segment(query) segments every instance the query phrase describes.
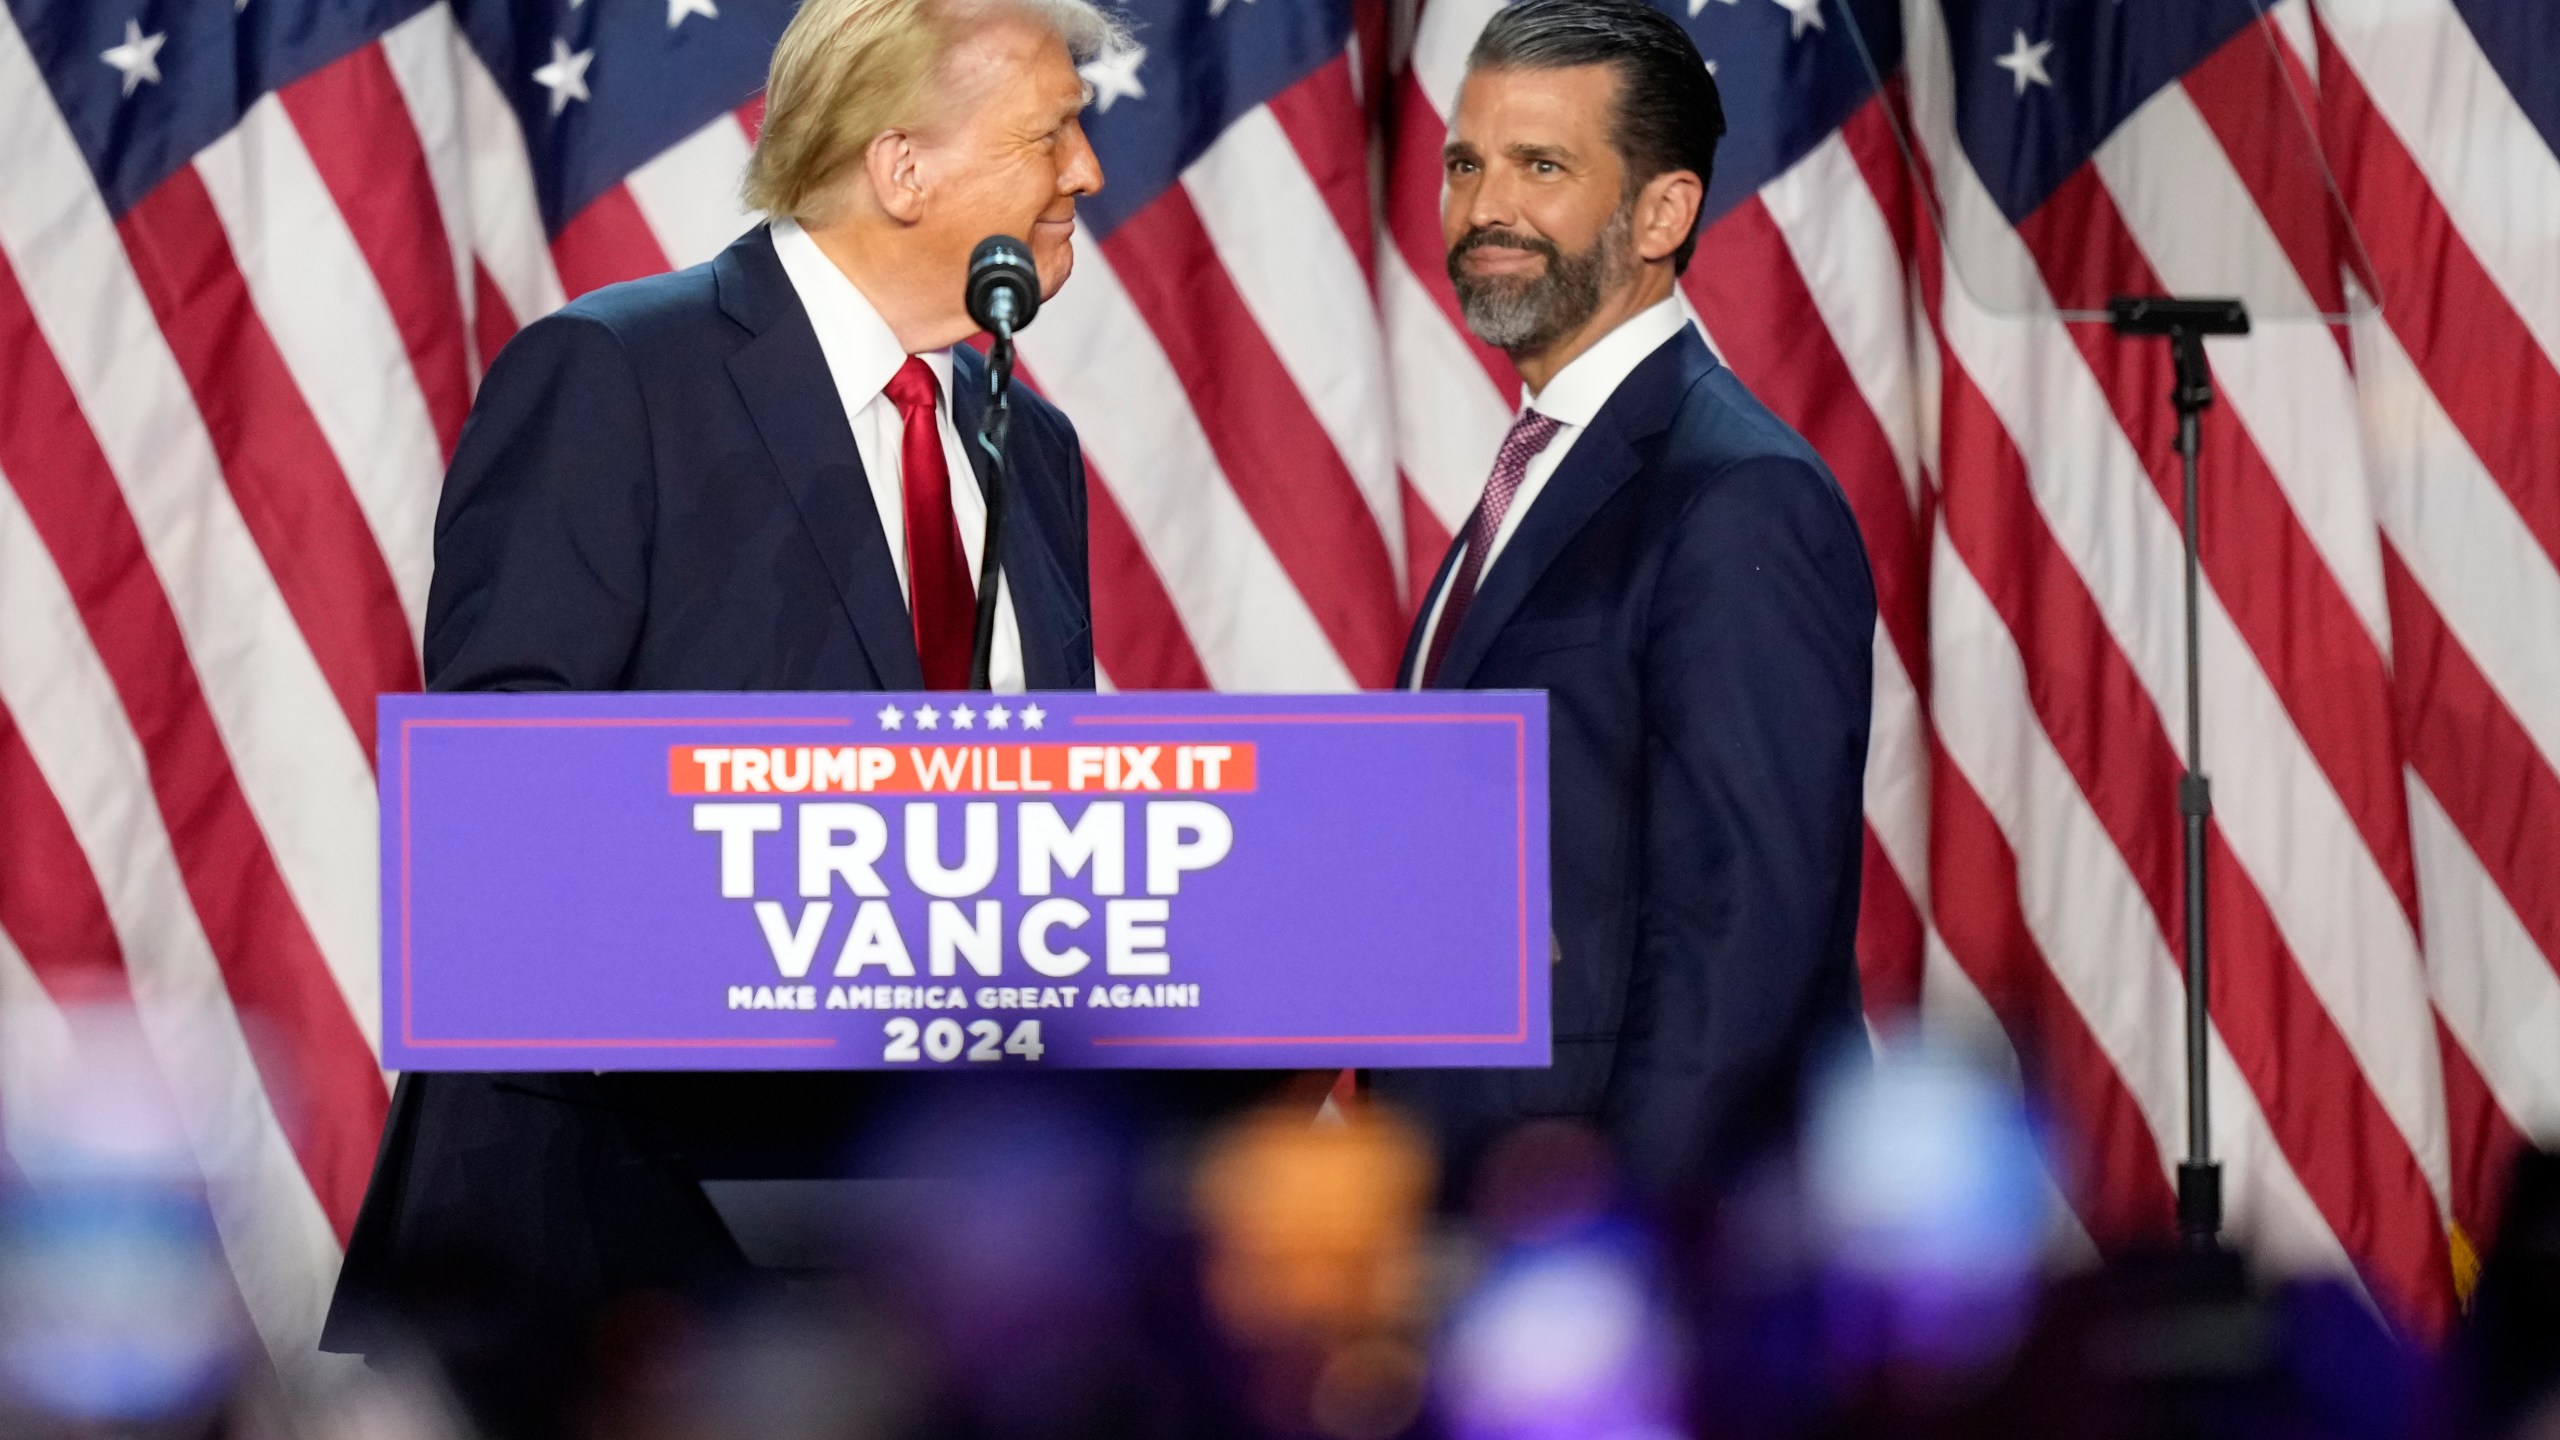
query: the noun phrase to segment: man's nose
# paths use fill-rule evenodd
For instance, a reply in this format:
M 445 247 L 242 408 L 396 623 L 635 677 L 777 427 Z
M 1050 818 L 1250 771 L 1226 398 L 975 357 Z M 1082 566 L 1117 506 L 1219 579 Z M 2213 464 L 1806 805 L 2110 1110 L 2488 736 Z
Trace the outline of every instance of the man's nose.
M 1517 230 L 1520 214 L 1515 188 L 1495 170 L 1478 171 L 1466 197 L 1466 215 L 1469 229 L 1494 228 L 1508 230 Z
M 1060 194 L 1079 196 L 1094 194 L 1103 189 L 1105 178 L 1097 155 L 1079 125 L 1072 128 L 1070 134 L 1070 152 L 1059 176 Z

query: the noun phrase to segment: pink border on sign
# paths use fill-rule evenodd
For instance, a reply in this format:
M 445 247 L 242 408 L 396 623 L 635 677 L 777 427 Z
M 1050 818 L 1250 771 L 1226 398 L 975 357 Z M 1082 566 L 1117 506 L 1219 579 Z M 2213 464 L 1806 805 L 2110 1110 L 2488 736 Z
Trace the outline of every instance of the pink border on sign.
M 410 733 L 415 728 L 679 728 L 746 725 L 782 727 L 851 727 L 853 719 L 801 717 L 718 717 L 655 719 L 613 717 L 441 718 L 410 718 L 400 722 L 400 896 L 401 1042 L 416 1049 L 496 1049 L 534 1047 L 589 1049 L 689 1049 L 693 1048 L 788 1049 L 833 1048 L 837 1037 L 771 1038 L 670 1037 L 666 1038 L 564 1037 L 421 1039 L 414 1035 L 411 978 L 411 936 Z
M 853 725 L 851 718 L 772 717 L 628 718 L 529 717 L 525 718 L 411 718 L 400 722 L 400 894 L 401 1042 L 415 1049 L 497 1049 L 535 1047 L 590 1049 L 811 1049 L 836 1047 L 838 1038 L 613 1037 L 419 1038 L 414 1034 L 412 996 L 410 734 L 416 728 L 682 728 L 716 726 L 824 727 Z M 1310 1044 L 1398 1044 L 1435 1045 L 1517 1043 L 1528 1038 L 1531 941 L 1528 920 L 1528 797 L 1524 717 L 1461 712 L 1397 715 L 1273 714 L 1112 716 L 1073 716 L 1075 725 L 1506 724 L 1514 730 L 1516 842 L 1519 952 L 1516 1028 L 1510 1033 L 1387 1035 L 1089 1037 L 1097 1047 L 1190 1047 Z
M 1518 1024 L 1512 1033 L 1428 1035 L 1152 1036 L 1089 1037 L 1092 1045 L 1103 1047 L 1191 1047 L 1311 1044 L 1399 1044 L 1432 1045 L 1517 1043 L 1528 1038 L 1530 949 L 1527 903 L 1528 793 L 1525 756 L 1525 719 L 1516 715 L 1461 713 L 1385 715 L 1283 714 L 1110 716 L 1075 716 L 1072 723 L 1101 726 L 1142 725 L 1439 724 L 1506 724 L 1514 728 L 1519 937 Z

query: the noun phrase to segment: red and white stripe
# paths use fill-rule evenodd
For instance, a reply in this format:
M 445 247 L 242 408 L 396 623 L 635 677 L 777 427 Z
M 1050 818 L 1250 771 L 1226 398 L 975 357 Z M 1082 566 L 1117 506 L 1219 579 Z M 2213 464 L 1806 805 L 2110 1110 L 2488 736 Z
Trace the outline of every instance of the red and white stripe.
M 2550 1059 L 2560 1045 L 2560 769 L 2560 638 L 2547 623 L 2560 592 L 2560 453 L 2546 422 L 2560 401 L 2560 244 L 2546 218 L 2560 211 L 2560 163 L 2522 114 L 2451 5 L 2440 0 L 2322 0 L 2302 64 L 2317 74 L 2324 136 L 2349 214 L 2372 261 L 2384 308 L 2352 327 L 2351 344 L 2395 643 L 2393 698 L 2404 753 L 2431 985 L 2446 1032 L 2447 1096 L 2454 1101 L 2454 1214 L 2475 1232 L 2493 1219 L 2506 1157 L 2525 1134 L 2549 1144 L 2555 1132 Z
M 0 127 L 23 164 L 0 196 L 0 343 L 12 358 L 12 404 L 0 422 L 0 462 L 32 565 L 11 565 L 12 583 L 50 585 L 72 606 L 66 629 L 13 619 L 22 644 L 71 647 L 11 670 L 12 707 L 71 827 L 159 825 L 175 871 L 139 878 L 148 843 L 86 846 L 109 904 L 141 888 L 154 904 L 183 899 L 228 1000 L 265 1027 L 255 1058 L 288 1119 L 310 1198 L 342 1234 L 361 1195 L 385 1098 L 363 1027 L 373 1020 L 370 710 L 373 691 L 415 684 L 416 663 L 381 554 L 257 315 L 196 171 L 188 169 L 118 226 L 110 221 L 13 25 L 0 32 Z M 34 705 L 55 702 L 64 657 L 90 660 L 105 683 L 80 756 L 35 749 Z M 53 771 L 109 754 L 118 729 L 142 739 L 126 785 L 71 788 Z M 271 427 L 311 434 L 309 449 L 289 453 L 250 442 Z M 125 952 L 157 961 L 175 942 L 156 937 Z

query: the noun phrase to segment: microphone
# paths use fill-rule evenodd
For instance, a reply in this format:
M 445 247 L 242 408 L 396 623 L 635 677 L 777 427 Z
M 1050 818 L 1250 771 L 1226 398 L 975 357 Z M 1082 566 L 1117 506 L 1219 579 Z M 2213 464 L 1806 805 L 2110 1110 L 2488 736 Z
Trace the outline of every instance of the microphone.
M 1034 319 L 1040 304 L 1040 283 L 1026 246 L 1009 236 L 995 235 L 982 240 L 973 251 L 968 268 L 965 295 L 967 311 L 971 319 L 992 335 L 1005 339 Z

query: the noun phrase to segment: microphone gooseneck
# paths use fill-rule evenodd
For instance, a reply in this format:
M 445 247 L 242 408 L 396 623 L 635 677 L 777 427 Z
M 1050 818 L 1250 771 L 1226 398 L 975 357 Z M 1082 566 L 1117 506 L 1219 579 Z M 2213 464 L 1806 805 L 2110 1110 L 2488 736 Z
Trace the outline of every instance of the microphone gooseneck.
M 1027 246 L 1009 236 L 997 235 L 982 240 L 973 250 L 966 277 L 964 299 L 969 317 L 993 338 L 988 354 L 988 396 L 976 441 L 985 459 L 986 523 L 977 590 L 977 607 L 969 685 L 974 691 L 991 689 L 990 669 L 1000 577 L 1007 483 L 1005 444 L 1009 428 L 1009 398 L 1013 365 L 1013 335 L 1035 318 L 1040 304 L 1040 283 Z

